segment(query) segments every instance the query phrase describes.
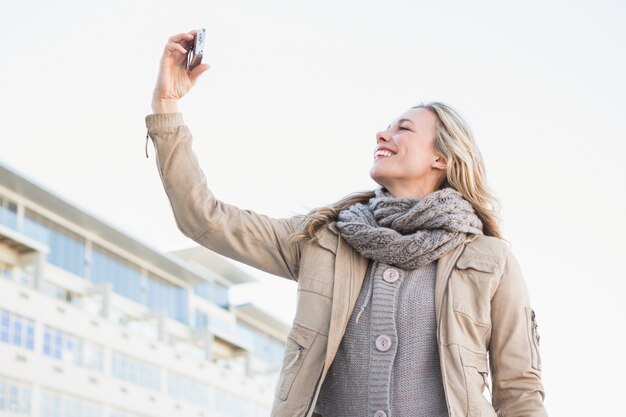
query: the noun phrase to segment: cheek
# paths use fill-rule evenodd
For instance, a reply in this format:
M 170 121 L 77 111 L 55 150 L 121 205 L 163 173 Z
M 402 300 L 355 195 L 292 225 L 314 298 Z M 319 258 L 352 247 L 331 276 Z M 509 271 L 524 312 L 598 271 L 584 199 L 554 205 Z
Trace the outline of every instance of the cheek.
M 426 168 L 431 162 L 435 156 L 432 149 L 426 146 L 422 147 L 415 146 L 411 148 L 408 148 L 403 156 L 407 163 L 415 167 Z
M 430 160 L 430 155 L 427 150 L 412 149 L 403 155 L 402 154 L 401 162 L 404 167 L 409 170 L 414 171 L 422 171 L 427 168 Z
M 402 164 L 404 170 L 408 175 L 413 176 L 418 176 L 426 171 L 427 166 L 421 158 L 416 158 L 414 157 Z

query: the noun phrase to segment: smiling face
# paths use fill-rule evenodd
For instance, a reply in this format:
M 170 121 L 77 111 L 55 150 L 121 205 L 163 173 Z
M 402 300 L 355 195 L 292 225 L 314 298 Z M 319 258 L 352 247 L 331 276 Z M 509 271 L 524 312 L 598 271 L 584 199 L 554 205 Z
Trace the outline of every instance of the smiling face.
M 420 199 L 431 192 L 435 191 L 446 174 L 446 165 L 444 159 L 435 153 L 434 142 L 438 120 L 436 115 L 431 110 L 424 108 L 412 108 L 405 112 L 384 130 L 377 133 L 376 138 L 377 144 L 374 151 L 374 162 L 370 172 L 372 179 L 385 188 L 394 196 Z

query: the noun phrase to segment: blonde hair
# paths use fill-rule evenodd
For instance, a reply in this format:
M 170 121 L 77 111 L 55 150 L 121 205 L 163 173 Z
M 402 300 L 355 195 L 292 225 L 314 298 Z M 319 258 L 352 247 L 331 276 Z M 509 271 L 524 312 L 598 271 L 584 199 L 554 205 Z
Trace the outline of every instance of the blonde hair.
M 487 236 L 502 238 L 501 232 L 498 224 L 500 219 L 498 199 L 487 184 L 486 171 L 482 157 L 469 126 L 457 111 L 450 106 L 440 102 L 428 102 L 412 107 L 428 109 L 438 117 L 434 145 L 436 152 L 443 156 L 447 163 L 446 176 L 437 189 L 451 187 L 460 192 L 466 200 L 470 202 L 483 225 L 483 233 Z M 316 239 L 318 232 L 323 228 L 328 226 L 333 227 L 338 217 L 339 212 L 357 203 L 367 204 L 374 195 L 374 190 L 370 191 L 352 193 L 332 205 L 316 208 L 308 213 L 300 227 L 290 238 L 293 241 Z

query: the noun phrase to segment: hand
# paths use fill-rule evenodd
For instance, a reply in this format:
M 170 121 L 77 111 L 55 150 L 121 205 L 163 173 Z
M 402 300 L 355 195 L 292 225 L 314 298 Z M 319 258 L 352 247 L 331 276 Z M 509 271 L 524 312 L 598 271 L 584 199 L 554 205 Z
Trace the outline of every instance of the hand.
M 196 82 L 201 74 L 211 67 L 207 64 L 201 64 L 197 66 L 190 72 L 186 70 L 185 66 L 187 50 L 192 45 L 197 31 L 194 30 L 187 33 L 181 33 L 170 37 L 165 47 L 160 63 L 160 68 L 156 85 L 153 93 L 152 108 L 154 113 L 174 112 L 177 111 L 177 101 L 187 93 Z

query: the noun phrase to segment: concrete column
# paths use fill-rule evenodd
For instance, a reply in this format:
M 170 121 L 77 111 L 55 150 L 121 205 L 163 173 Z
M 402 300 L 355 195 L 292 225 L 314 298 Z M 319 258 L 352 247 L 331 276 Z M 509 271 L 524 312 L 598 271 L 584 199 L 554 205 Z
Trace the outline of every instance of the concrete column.
M 111 299 L 112 291 L 113 293 L 112 283 L 104 283 L 98 286 L 98 288 L 102 298 L 102 303 L 101 307 L 100 314 L 104 319 L 108 320 L 110 316 Z
M 252 374 L 252 365 L 251 367 L 252 359 L 252 353 L 249 351 L 245 351 L 245 375 L 247 376 L 251 376 Z
M 205 359 L 210 362 L 213 358 L 213 354 L 214 336 L 207 328 L 204 333 L 204 343 Z
M 33 282 L 32 284 L 34 289 L 39 291 L 42 287 L 43 275 L 43 271 L 45 263 L 46 258 L 46 254 L 38 251 L 34 251 L 29 253 L 21 255 L 19 260 L 20 272 L 21 274 L 26 268 L 26 266 L 30 266 L 32 270 L 32 274 Z
M 34 416 L 38 416 L 42 415 L 41 408 L 42 408 L 41 399 L 41 388 L 39 384 L 31 384 L 31 393 L 30 414 L 28 415 Z
M 165 343 L 166 341 L 166 319 L 167 315 L 165 311 L 164 310 L 160 310 L 156 312 L 155 313 L 157 321 L 157 330 L 158 340 L 161 342 Z

